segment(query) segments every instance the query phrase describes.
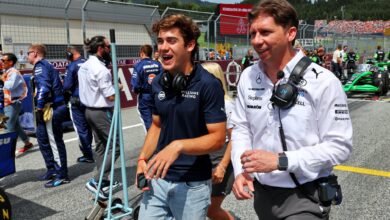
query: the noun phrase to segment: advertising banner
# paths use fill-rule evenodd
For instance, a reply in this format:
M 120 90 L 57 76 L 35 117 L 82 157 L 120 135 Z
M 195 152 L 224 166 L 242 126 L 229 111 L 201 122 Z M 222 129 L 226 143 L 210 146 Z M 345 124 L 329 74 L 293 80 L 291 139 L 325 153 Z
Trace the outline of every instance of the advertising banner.
M 220 4 L 219 6 L 219 10 L 220 14 L 222 14 L 220 18 L 220 35 L 246 35 L 248 31 L 248 21 L 247 16 L 248 14 L 251 10 L 253 6 L 250 4 Z
M 17 137 L 17 133 L 15 132 L 9 132 L 5 133 L 0 133 L 0 178 L 15 173 L 15 150 Z

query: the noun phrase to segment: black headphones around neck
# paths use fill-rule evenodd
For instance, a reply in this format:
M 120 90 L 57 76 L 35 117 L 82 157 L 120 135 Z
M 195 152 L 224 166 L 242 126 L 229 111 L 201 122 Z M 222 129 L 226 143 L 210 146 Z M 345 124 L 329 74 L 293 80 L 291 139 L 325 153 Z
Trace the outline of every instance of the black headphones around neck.
M 189 83 L 189 76 L 183 75 L 185 74 L 179 73 L 175 74 L 175 76 L 172 76 L 169 72 L 165 71 L 163 74 L 162 79 L 162 81 L 164 88 L 169 90 L 169 89 L 173 90 L 174 93 L 178 94 L 183 90 L 186 88 Z
M 66 59 L 70 61 L 74 60 L 73 59 L 73 53 L 72 53 L 69 51 L 65 51 L 66 53 Z
M 298 94 L 298 86 L 300 85 L 307 68 L 312 62 L 308 57 L 305 56 L 301 58 L 292 71 L 286 84 L 278 85 L 274 90 L 272 96 L 270 100 L 272 104 L 277 106 L 282 109 L 287 109 L 293 106 L 296 102 Z M 283 75 L 283 76 L 279 78 L 283 78 L 284 73 L 282 74 L 277 73 L 279 77 L 279 75 Z

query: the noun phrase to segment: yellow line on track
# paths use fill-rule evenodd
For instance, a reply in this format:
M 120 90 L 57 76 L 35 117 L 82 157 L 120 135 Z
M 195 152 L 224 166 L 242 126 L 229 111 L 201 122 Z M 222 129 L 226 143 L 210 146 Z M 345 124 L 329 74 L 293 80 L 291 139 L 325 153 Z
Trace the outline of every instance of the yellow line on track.
M 334 167 L 335 170 L 351 172 L 356 173 L 370 175 L 385 177 L 390 178 L 390 172 L 386 171 L 385 171 L 370 169 L 355 167 L 340 165 Z

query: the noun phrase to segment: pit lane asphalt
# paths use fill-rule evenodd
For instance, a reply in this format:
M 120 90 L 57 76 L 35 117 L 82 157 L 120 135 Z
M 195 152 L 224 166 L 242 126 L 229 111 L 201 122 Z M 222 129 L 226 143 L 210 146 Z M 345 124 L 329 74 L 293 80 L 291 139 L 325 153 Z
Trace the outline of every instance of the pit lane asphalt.
M 16 159 L 16 166 L 17 172 L 0 180 L 0 186 L 5 189 L 11 201 L 14 220 L 36 219 L 83 219 L 89 212 L 93 205 L 92 194 L 85 189 L 85 183 L 92 177 L 94 170 L 94 164 L 79 164 L 75 162 L 80 153 L 77 138 L 73 130 L 64 134 L 67 150 L 70 183 L 54 188 L 48 189 L 43 186 L 44 182 L 37 181 L 37 176 L 45 172 L 44 162 L 37 146 L 29 152 Z M 390 104 L 385 101 L 376 101 L 362 100 L 358 97 L 349 100 L 349 105 L 354 131 L 352 157 L 343 165 L 388 171 L 390 171 L 390 152 L 389 148 L 390 138 L 389 134 L 390 126 Z M 341 206 L 333 206 L 330 219 L 352 219 L 357 220 L 376 219 L 385 220 L 390 219 L 390 178 L 369 175 L 365 175 L 342 171 L 335 171 L 343 188 L 344 200 Z M 136 157 L 143 143 L 145 134 L 135 108 L 122 111 L 124 142 L 126 158 L 126 166 L 128 181 L 129 199 L 140 192 L 133 186 L 134 181 Z M 233 194 L 229 194 L 222 206 L 233 212 L 241 220 L 251 220 L 258 219 L 253 209 L 253 200 L 241 201 L 236 200 Z M 119 159 L 116 164 L 116 177 L 120 179 Z M 115 194 L 121 198 L 121 191 Z M 32 137 L 32 142 L 36 144 L 36 139 Z M 19 141 L 18 146 L 22 146 Z

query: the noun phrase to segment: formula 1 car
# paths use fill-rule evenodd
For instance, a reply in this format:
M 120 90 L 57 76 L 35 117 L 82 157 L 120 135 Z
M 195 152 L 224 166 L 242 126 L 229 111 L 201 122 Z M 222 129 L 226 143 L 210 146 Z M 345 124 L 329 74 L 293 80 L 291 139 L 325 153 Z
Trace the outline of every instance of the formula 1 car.
M 375 95 L 386 95 L 389 89 L 390 82 L 389 81 L 389 74 L 387 68 L 380 67 L 376 64 L 369 64 L 358 64 L 355 72 L 343 87 L 348 96 L 353 93 L 366 92 L 371 93 L 375 93 Z

